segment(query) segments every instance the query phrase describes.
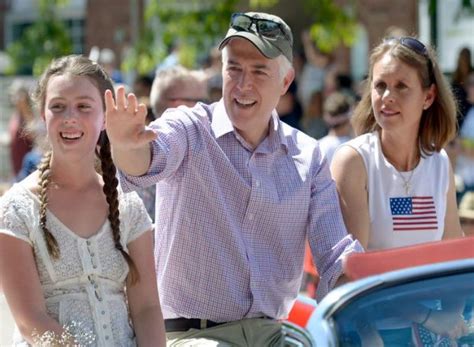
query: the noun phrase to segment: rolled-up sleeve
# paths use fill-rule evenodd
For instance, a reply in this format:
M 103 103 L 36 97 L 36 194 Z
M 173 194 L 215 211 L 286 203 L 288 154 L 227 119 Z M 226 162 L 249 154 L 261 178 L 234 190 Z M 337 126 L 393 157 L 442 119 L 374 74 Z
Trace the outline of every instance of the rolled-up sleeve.
M 326 160 L 321 160 L 320 165 L 313 175 L 308 228 L 308 238 L 314 261 L 320 277 L 316 295 L 318 300 L 322 299 L 334 286 L 336 282 L 343 272 L 342 265 L 343 258 L 348 254 L 354 252 L 364 252 L 363 248 L 359 242 L 355 240 L 348 234 L 343 220 L 336 188 L 335 183 L 331 177 L 328 165 Z

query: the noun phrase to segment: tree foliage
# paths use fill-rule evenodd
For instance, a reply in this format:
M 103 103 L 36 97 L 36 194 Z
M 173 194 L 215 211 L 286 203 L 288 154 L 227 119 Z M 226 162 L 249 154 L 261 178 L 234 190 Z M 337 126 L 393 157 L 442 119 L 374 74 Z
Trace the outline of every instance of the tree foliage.
M 216 42 L 216 38 L 221 37 L 223 32 L 227 30 L 231 13 L 235 10 L 238 0 L 153 0 L 148 3 L 145 13 L 144 24 L 138 41 L 122 66 L 126 70 L 136 68 L 140 74 L 152 71 L 155 67 L 156 63 L 164 58 L 171 46 L 180 45 L 180 61 L 184 66 L 193 67 L 202 53 L 208 51 Z
M 9 73 L 26 73 L 31 72 L 31 66 L 33 74 L 39 76 L 52 59 L 61 56 L 72 53 L 72 42 L 67 29 L 64 23 L 57 18 L 57 9 L 67 4 L 68 0 L 38 0 L 38 6 L 40 15 L 38 20 L 26 28 L 19 40 L 15 41 L 7 47 L 6 51 L 11 59 L 12 64 Z
M 310 28 L 310 34 L 316 45 L 322 52 L 329 53 L 342 44 L 346 46 L 351 46 L 354 42 L 357 30 L 357 24 L 355 18 L 353 1 L 348 2 L 347 6 L 343 8 L 335 4 L 333 0 L 307 0 L 305 3 L 306 11 L 314 14 L 314 21 Z
M 236 12 L 239 0 L 150 0 L 145 11 L 145 16 L 139 39 L 135 44 L 122 66 L 125 70 L 136 69 L 140 73 L 149 73 L 156 67 L 156 63 L 163 59 L 172 45 L 180 44 L 180 61 L 184 66 L 193 67 L 199 59 L 215 45 L 227 30 L 231 13 Z M 354 42 L 356 30 L 354 14 L 334 4 L 332 0 L 304 0 L 307 11 L 314 14 L 314 21 L 311 27 L 311 36 L 320 50 L 326 52 L 330 51 L 341 44 L 350 45 Z M 249 0 L 249 9 L 268 9 L 278 4 L 279 0 Z
M 249 0 L 249 4 L 250 8 L 266 8 L 271 7 L 275 5 L 280 1 L 278 0 Z

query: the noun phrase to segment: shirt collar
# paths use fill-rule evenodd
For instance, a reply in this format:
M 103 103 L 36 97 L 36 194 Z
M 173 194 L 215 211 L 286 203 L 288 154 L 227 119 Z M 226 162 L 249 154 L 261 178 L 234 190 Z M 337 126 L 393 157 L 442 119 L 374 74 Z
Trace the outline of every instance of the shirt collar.
M 272 113 L 268 135 L 256 149 L 260 152 L 273 152 L 281 148 L 288 149 L 287 139 L 284 134 L 282 121 L 280 120 L 276 110 L 273 110 Z
M 213 111 L 211 125 L 211 127 L 214 133 L 215 139 L 219 138 L 224 135 L 235 130 L 226 112 L 224 102 L 222 98 L 217 104 Z
M 287 140 L 284 134 L 283 125 L 275 109 L 274 111 L 273 109 L 270 121 L 269 134 L 256 149 L 260 152 L 271 152 L 276 150 L 282 146 L 287 150 L 288 146 Z M 211 125 L 215 138 L 219 138 L 228 133 L 234 132 L 234 128 L 227 114 L 223 100 L 222 98 L 217 104 L 213 111 Z

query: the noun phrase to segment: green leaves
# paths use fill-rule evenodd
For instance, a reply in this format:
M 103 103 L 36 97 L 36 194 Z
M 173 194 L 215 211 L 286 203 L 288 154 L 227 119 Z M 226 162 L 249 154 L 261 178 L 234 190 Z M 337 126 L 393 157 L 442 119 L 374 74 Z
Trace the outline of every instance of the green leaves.
M 332 51 L 340 45 L 351 46 L 356 38 L 357 29 L 357 25 L 353 9 L 354 5 L 351 1 L 350 5 L 344 8 L 334 4 L 332 0 L 307 0 L 305 4 L 308 12 L 314 14 L 315 21 L 310 28 L 310 34 L 317 47 L 323 52 L 328 53 Z
M 126 70 L 136 68 L 139 73 L 150 73 L 158 62 L 162 60 L 172 46 L 179 45 L 180 49 L 179 59 L 181 64 L 191 68 L 195 66 L 198 58 L 202 58 L 204 53 L 208 52 L 218 41 L 227 30 L 230 16 L 237 4 L 237 0 L 153 0 L 148 3 L 145 13 L 145 21 L 139 41 L 134 45 L 133 52 L 125 61 L 122 67 Z
M 122 68 L 126 70 L 137 69 L 139 73 L 149 73 L 156 67 L 156 63 L 164 59 L 168 52 L 169 48 L 176 44 L 180 46 L 180 63 L 188 67 L 195 67 L 197 61 L 201 58 L 215 46 L 227 31 L 231 14 L 243 9 L 236 7 L 241 3 L 237 0 L 150 0 L 145 11 L 145 19 L 139 41 L 134 45 L 132 51 L 123 63 Z M 317 47 L 324 52 L 330 52 L 340 45 L 351 46 L 355 39 L 357 30 L 355 18 L 350 6 L 342 8 L 334 4 L 332 0 L 304 0 L 307 13 L 313 14 L 314 22 L 310 29 L 310 34 Z M 278 4 L 280 0 L 249 0 L 250 9 L 262 8 L 271 12 L 270 8 Z
M 249 0 L 250 7 L 253 8 L 268 8 L 276 5 L 280 1 L 276 0 Z
M 6 50 L 11 59 L 13 65 L 11 66 L 10 73 L 26 73 L 32 65 L 32 71 L 35 76 L 39 76 L 53 58 L 72 53 L 72 41 L 64 23 L 57 19 L 56 12 L 57 6 L 63 6 L 68 0 L 40 0 L 38 3 L 40 14 L 39 20 L 34 23 L 25 29 L 20 39 L 11 44 Z

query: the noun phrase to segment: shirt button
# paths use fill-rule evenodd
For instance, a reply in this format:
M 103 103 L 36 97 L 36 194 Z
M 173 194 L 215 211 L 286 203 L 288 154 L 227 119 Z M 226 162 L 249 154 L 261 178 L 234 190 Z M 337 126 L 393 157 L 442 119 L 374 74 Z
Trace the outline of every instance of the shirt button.
M 104 323 L 103 328 L 106 329 L 107 327 L 106 323 L 105 325 Z
M 104 310 L 100 312 L 102 313 L 100 314 L 105 315 L 105 311 Z
M 253 220 L 254 218 L 254 214 L 252 213 L 251 212 L 248 216 L 249 221 L 250 220 Z
M 105 339 L 108 340 L 109 338 L 108 334 L 106 337 L 105 335 Z
M 258 180 L 256 180 L 255 184 L 257 188 L 260 187 L 260 181 Z
M 87 240 L 86 243 L 88 245 L 92 244 L 91 243 L 90 240 Z

